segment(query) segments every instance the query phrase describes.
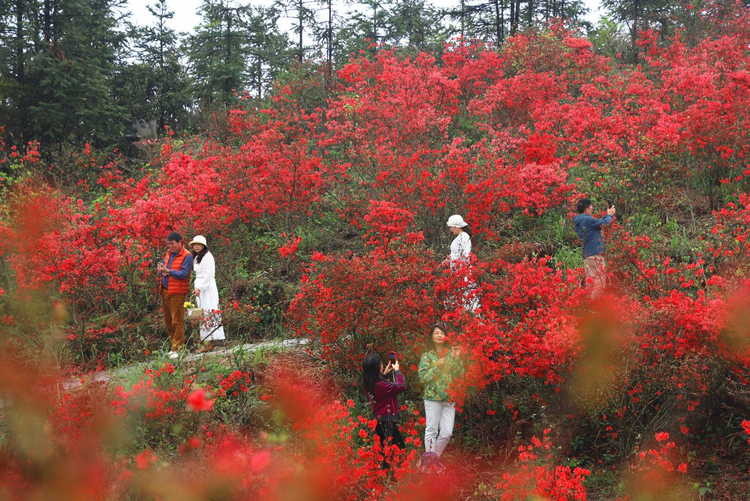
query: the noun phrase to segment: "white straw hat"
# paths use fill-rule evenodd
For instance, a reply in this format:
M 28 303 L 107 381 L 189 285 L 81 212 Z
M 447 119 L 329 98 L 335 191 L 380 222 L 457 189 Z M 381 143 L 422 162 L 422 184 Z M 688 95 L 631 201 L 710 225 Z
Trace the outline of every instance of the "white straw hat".
M 200 244 L 206 247 L 207 247 L 207 242 L 204 236 L 200 235 L 196 235 L 193 239 L 188 245 L 188 246 L 192 246 L 194 244 Z
M 461 215 L 453 215 L 451 216 L 450 216 L 447 222 L 447 226 L 450 227 L 462 228 L 466 226 L 467 226 L 467 224 L 463 219 Z

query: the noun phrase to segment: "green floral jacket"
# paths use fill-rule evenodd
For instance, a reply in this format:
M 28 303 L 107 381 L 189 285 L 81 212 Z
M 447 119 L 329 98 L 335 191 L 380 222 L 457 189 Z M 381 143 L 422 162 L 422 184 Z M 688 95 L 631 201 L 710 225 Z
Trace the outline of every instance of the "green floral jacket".
M 428 351 L 422 357 L 419 365 L 418 372 L 419 379 L 424 387 L 424 399 L 434 401 L 449 401 L 448 389 L 454 377 L 459 376 L 463 371 L 463 365 L 461 360 L 449 354 L 445 356 L 445 360 L 441 366 L 438 365 L 439 357 L 435 351 Z

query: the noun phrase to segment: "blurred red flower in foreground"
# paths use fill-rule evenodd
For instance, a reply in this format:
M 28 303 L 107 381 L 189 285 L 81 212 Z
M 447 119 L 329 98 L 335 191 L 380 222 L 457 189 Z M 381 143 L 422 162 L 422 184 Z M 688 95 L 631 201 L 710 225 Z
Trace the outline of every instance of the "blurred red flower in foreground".
M 187 401 L 188 408 L 194 411 L 207 411 L 211 410 L 215 402 L 213 399 L 208 399 L 206 395 L 206 391 L 203 389 L 199 389 L 194 391 L 188 396 Z

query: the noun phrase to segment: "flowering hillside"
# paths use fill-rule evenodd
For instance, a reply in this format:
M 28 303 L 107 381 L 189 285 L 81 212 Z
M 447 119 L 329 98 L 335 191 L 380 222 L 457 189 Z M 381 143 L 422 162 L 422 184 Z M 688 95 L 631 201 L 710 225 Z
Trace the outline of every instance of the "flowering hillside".
M 10 499 L 466 499 L 597 499 L 742 498 L 750 483 L 750 16 L 741 9 L 710 19 L 716 32 L 695 44 L 642 32 L 640 64 L 633 66 L 595 54 L 591 42 L 560 26 L 516 35 L 498 49 L 456 41 L 439 54 L 408 56 L 386 49 L 354 56 L 328 84 L 309 67 L 278 83 L 266 107 L 240 106 L 195 138 L 174 134 L 149 146 L 151 159 L 135 168 L 122 157 L 85 149 L 72 153 L 66 169 L 46 161 L 34 147 L 3 146 L 2 160 L 14 173 L 4 181 L 0 216 L 2 372 L 0 496 Z M 230 341 L 256 340 L 273 331 L 311 340 L 304 353 L 173 364 L 159 358 L 164 335 L 155 294 L 154 262 L 164 256 L 163 239 L 171 231 L 206 235 L 219 267 L 223 315 Z M 449 390 L 459 409 L 446 475 L 431 479 L 415 470 L 423 448 L 424 417 L 417 368 L 430 325 L 444 321 L 451 341 L 464 349 L 466 372 Z M 372 439 L 375 425 L 360 380 L 364 355 L 396 351 L 409 384 L 401 414 L 406 450 L 384 450 Z M 596 214 L 611 200 L 617 208 L 616 220 L 605 232 L 611 288 L 593 303 L 585 284 L 581 251 L 572 223 L 576 199 L 594 198 Z M 475 231 L 472 264 L 452 273 L 444 261 L 451 240 L 444 225 L 451 214 L 461 214 Z M 61 381 L 147 361 L 151 367 L 112 383 L 72 389 Z M 473 312 L 454 291 L 463 290 L 481 305 Z M 393 469 L 380 469 L 384 453 Z

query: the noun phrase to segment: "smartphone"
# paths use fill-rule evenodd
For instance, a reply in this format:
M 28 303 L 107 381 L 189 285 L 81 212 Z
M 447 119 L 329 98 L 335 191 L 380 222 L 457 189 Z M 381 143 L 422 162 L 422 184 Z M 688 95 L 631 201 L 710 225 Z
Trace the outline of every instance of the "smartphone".
M 607 199 L 606 202 L 607 206 L 607 210 L 608 209 L 613 207 L 613 202 L 611 200 Z
M 390 358 L 391 364 L 395 364 L 396 362 L 396 353 L 394 352 L 390 352 Z

